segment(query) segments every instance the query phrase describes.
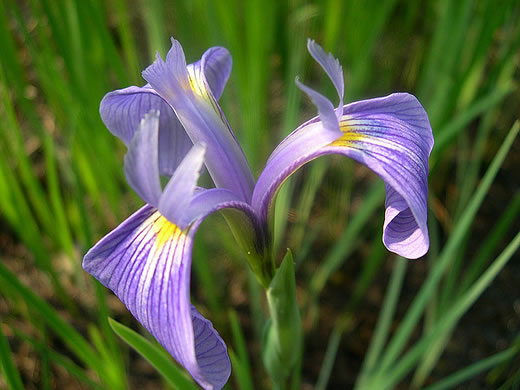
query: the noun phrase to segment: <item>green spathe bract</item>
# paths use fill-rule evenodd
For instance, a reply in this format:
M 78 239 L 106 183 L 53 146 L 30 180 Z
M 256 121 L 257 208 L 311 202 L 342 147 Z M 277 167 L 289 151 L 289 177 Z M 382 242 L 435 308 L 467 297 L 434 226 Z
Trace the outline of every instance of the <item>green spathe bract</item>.
M 294 262 L 291 252 L 289 248 L 266 293 L 271 317 L 265 328 L 263 347 L 263 360 L 266 368 L 275 383 L 280 384 L 292 371 L 300 353 L 302 338 L 302 329 L 299 309 L 296 294 Z

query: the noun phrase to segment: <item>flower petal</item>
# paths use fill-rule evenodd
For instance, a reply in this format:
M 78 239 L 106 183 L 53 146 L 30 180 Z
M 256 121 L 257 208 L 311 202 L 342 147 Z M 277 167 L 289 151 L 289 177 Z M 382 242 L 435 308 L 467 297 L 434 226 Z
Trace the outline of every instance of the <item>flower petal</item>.
M 147 112 L 153 109 L 160 112 L 159 127 L 159 166 L 161 175 L 172 175 L 175 169 L 192 145 L 192 143 L 171 107 L 148 85 L 141 87 L 133 86 L 108 93 L 100 103 L 100 113 L 103 121 L 112 134 L 118 137 L 128 146 L 133 138 L 141 120 Z
M 327 54 L 325 52 L 314 40 L 308 39 L 307 46 L 309 52 L 313 58 L 317 61 L 327 74 L 334 86 L 338 94 L 340 101 L 336 110 L 336 114 L 338 121 L 341 117 L 342 113 L 344 90 L 344 81 L 342 68 L 340 62 L 331 53 Z
M 205 163 L 207 168 L 217 187 L 229 189 L 237 193 L 243 201 L 249 201 L 251 196 L 254 183 L 253 178 L 245 157 L 237 141 L 204 78 L 200 74 L 202 68 L 191 67 L 190 74 L 187 69 L 183 51 L 179 43 L 172 38 L 172 47 L 169 51 L 165 62 L 158 56 L 155 62 L 143 72 L 143 76 L 159 94 L 174 110 L 189 136 L 194 143 L 200 142 L 206 144 L 207 148 Z
M 117 228 L 96 244 L 85 256 L 83 262 L 83 268 L 115 293 L 137 319 L 193 377 L 205 389 L 221 389 L 229 378 L 231 367 L 225 344 L 208 320 L 202 317 L 190 303 L 190 275 L 193 239 L 199 224 L 192 225 L 188 230 L 182 230 L 162 216 L 155 208 L 147 205 L 130 217 Z
M 165 216 L 170 221 L 174 222 L 182 229 L 186 227 L 191 221 L 187 215 L 195 187 L 197 183 L 204 160 L 205 146 L 201 144 L 195 144 L 180 164 L 170 179 L 163 192 L 158 203 L 158 208 L 161 214 Z
M 315 118 L 299 128 L 289 136 L 291 141 L 282 141 L 284 147 L 276 149 L 259 178 L 252 199 L 252 206 L 259 214 L 262 220 L 267 221 L 271 202 L 279 187 L 288 176 L 305 163 L 325 154 L 344 154 L 368 166 L 385 181 L 387 193 L 383 241 L 388 249 L 404 257 L 416 258 L 425 254 L 429 246 L 427 224 L 427 189 L 428 159 L 433 143 L 433 136 L 426 112 L 414 96 L 404 93 L 397 93 L 386 97 L 357 102 L 344 106 L 340 125 L 343 135 L 329 144 L 322 145 L 326 133 Z M 319 139 L 319 148 L 312 144 L 312 137 Z
M 200 60 L 187 66 L 189 74 L 198 74 L 202 77 L 202 81 L 213 95 L 214 99 L 219 100 L 221 96 L 230 74 L 232 65 L 232 59 L 228 50 L 222 47 L 212 47 L 205 52 Z
M 314 90 L 306 86 L 300 82 L 296 78 L 296 83 L 299 88 L 308 95 L 313 102 L 318 108 L 319 116 L 323 128 L 336 133 L 340 136 L 339 121 L 334 110 L 332 103 L 326 97 Z
M 150 111 L 142 120 L 129 146 L 128 151 L 124 159 L 124 169 L 127 180 L 129 184 L 134 190 L 146 203 L 157 206 L 161 195 L 161 189 L 159 172 L 158 149 L 159 119 L 159 113 L 155 111 Z

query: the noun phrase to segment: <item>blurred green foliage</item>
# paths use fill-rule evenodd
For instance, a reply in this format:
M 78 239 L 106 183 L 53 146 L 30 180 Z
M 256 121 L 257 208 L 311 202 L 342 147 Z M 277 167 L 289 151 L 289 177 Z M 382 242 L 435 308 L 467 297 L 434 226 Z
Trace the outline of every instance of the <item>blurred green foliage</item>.
M 399 0 L 251 1 L 0 0 L 0 284 L 0 388 L 25 389 L 75 388 L 112 389 L 138 388 L 146 381 L 157 384 L 159 374 L 143 368 L 136 357 L 116 337 L 108 322 L 109 315 L 136 328 L 128 312 L 80 268 L 83 253 L 140 204 L 125 182 L 122 169 L 123 145 L 104 128 L 97 110 L 104 93 L 133 84 L 143 85 L 139 72 L 152 61 L 155 51 L 166 54 L 170 35 L 180 40 L 191 63 L 210 45 L 225 45 L 233 55 L 233 70 L 222 104 L 256 174 L 274 146 L 303 120 L 314 115 L 313 107 L 293 85 L 296 76 L 317 87 L 321 80 L 304 48 L 309 36 L 340 58 L 346 78 L 346 102 L 405 90 L 417 95 L 429 114 L 436 141 L 430 164 L 430 254 L 418 262 L 405 262 L 382 250 L 381 232 L 384 191 L 379 180 L 345 158 L 327 158 L 316 161 L 287 182 L 277 198 L 274 240 L 281 259 L 287 246 L 293 250 L 297 267 L 297 283 L 306 337 L 297 366 L 286 386 L 294 390 L 310 382 L 317 389 L 355 387 L 359 389 L 420 388 L 452 372 L 439 364 L 463 316 L 506 265 L 519 246 L 520 187 L 514 164 L 519 164 L 516 119 L 519 105 L 520 4 L 514 0 L 427 0 L 420 2 Z M 265 319 L 263 295 L 218 217 L 211 217 L 199 234 L 195 251 L 193 294 L 202 312 L 207 312 L 228 343 L 234 368 L 228 388 L 270 389 L 262 373 L 259 344 Z M 460 370 L 432 385 L 431 389 L 451 388 L 477 374 L 495 369 L 481 383 L 506 389 L 520 384 L 520 367 L 513 362 L 519 355 L 518 341 L 510 341 L 483 359 L 460 361 Z M 355 333 L 371 292 L 380 292 L 392 269 L 386 294 L 376 305 L 380 313 L 363 363 L 338 360 L 343 341 Z M 121 334 L 133 336 L 123 325 L 113 322 Z M 330 338 L 312 342 L 307 338 L 330 333 Z M 151 343 L 143 345 L 159 357 L 161 352 Z M 162 381 L 165 388 L 172 386 L 172 375 Z M 333 97 L 332 86 L 327 83 L 321 87 Z M 417 281 L 406 285 L 406 274 Z M 352 374 L 342 382 L 342 370 Z M 411 304 L 403 308 L 401 298 Z

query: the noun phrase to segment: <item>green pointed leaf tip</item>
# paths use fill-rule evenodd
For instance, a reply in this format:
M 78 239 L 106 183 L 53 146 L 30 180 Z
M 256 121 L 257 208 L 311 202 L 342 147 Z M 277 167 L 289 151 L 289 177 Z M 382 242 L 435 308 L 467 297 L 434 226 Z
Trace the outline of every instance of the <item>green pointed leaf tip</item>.
M 296 297 L 296 288 L 293 258 L 291 251 L 287 249 L 287 253 L 275 275 L 267 291 L 267 298 L 271 319 L 266 326 L 264 345 L 263 358 L 265 366 L 271 377 L 277 382 L 281 381 L 287 377 L 298 358 L 302 336 L 300 315 Z
M 187 376 L 182 369 L 175 365 L 169 355 L 158 346 L 153 344 L 138 333 L 109 317 L 108 321 L 113 331 L 126 343 L 130 346 L 148 361 L 161 375 L 166 381 L 176 389 L 183 390 L 197 390 L 198 388 Z

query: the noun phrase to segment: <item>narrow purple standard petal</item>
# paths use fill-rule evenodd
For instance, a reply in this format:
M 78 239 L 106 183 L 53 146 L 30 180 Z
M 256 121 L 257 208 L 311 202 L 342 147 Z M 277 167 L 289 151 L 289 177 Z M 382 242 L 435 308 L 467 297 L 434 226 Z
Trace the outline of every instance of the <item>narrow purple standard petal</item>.
M 296 84 L 302 91 L 306 93 L 318 109 L 321 126 L 325 129 L 337 134 L 338 138 L 341 134 L 339 127 L 339 122 L 332 104 L 326 97 L 317 92 L 301 83 L 296 78 Z
M 262 220 L 267 221 L 271 202 L 279 187 L 288 176 L 305 163 L 325 154 L 344 154 L 368 166 L 385 181 L 387 194 L 383 241 L 388 249 L 406 258 L 419 258 L 427 252 L 429 245 L 427 226 L 427 189 L 428 159 L 433 143 L 433 136 L 426 112 L 414 96 L 404 93 L 397 93 L 386 97 L 357 102 L 344 106 L 343 115 L 340 121 L 341 137 L 317 148 L 312 145 L 311 135 L 317 137 L 319 145 L 326 133 L 315 118 L 302 126 L 290 135 L 290 142 L 282 141 L 284 147 L 276 149 L 271 156 L 256 185 L 251 204 Z
M 314 40 L 308 39 L 307 46 L 309 52 L 313 58 L 317 61 L 327 74 L 334 86 L 340 99 L 340 101 L 336 110 L 336 114 L 338 121 L 341 117 L 342 113 L 344 90 L 344 83 L 342 67 L 338 60 L 331 53 L 327 54 Z
M 172 39 L 172 47 L 169 51 L 165 62 L 158 56 L 155 62 L 143 72 L 143 76 L 164 100 L 168 102 L 173 109 L 194 143 L 201 142 L 207 146 L 205 161 L 206 166 L 217 187 L 228 189 L 238 194 L 242 200 L 248 202 L 251 196 L 254 183 L 253 178 L 245 157 L 221 110 L 217 103 L 210 86 L 206 73 L 210 74 L 215 90 L 219 89 L 220 84 L 214 80 L 219 76 L 219 72 L 213 72 L 214 66 L 209 55 L 207 61 L 203 58 L 199 66 L 194 66 L 187 68 L 183 51 L 179 43 Z M 208 64 L 208 71 L 201 66 Z

